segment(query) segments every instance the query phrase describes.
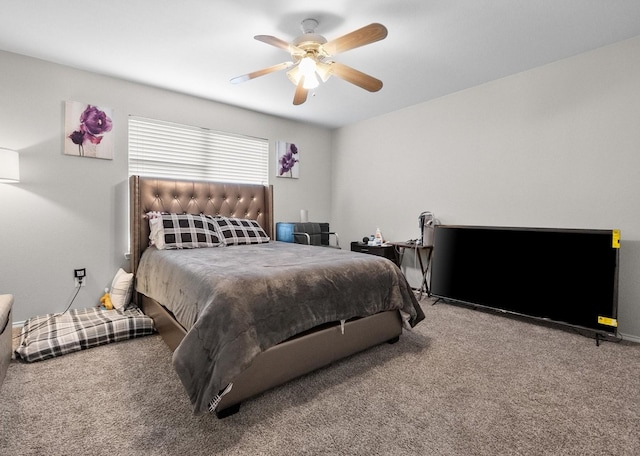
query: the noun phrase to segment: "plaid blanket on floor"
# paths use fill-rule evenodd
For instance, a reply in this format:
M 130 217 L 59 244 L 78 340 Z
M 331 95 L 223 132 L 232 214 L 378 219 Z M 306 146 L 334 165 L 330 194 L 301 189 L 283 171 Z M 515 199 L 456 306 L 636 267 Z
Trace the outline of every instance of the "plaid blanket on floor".
M 139 308 L 130 306 L 126 311 L 106 310 L 98 308 L 73 309 L 63 314 L 50 314 L 34 317 L 26 321 L 22 329 L 19 345 L 15 352 L 17 356 L 28 362 L 39 361 L 77 351 L 105 344 L 154 333 L 153 320 L 142 312 Z

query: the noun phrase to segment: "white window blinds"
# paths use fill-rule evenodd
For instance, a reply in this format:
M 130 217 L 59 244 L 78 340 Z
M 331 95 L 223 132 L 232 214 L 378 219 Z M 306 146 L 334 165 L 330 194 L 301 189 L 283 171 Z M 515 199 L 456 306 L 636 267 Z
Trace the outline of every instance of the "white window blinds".
M 138 117 L 129 116 L 128 134 L 129 144 L 129 175 L 134 175 L 188 179 L 261 184 L 268 185 L 268 167 L 269 145 L 266 139 L 256 138 Z

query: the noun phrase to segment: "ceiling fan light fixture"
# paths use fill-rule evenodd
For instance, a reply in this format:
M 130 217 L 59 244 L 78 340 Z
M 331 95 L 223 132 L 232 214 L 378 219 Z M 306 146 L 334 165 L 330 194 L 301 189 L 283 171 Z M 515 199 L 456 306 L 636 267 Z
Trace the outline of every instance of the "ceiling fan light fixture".
M 297 86 L 301 76 L 300 70 L 299 70 L 298 66 L 294 66 L 293 68 L 286 73 L 288 78 L 292 84 Z
M 299 63 L 299 67 L 301 74 L 305 76 L 305 78 L 310 78 L 315 75 L 316 69 L 316 63 L 314 59 L 306 55 Z
M 322 82 L 326 82 L 332 74 L 332 69 L 331 64 L 334 62 L 317 62 L 316 67 L 316 74 L 318 75 Z
M 313 89 L 318 87 L 319 86 L 319 82 L 317 77 L 314 73 L 309 76 L 305 76 L 304 78 L 303 87 L 306 89 Z
M 306 89 L 313 89 L 318 87 L 320 82 L 317 75 L 317 65 L 315 60 L 311 57 L 307 56 L 302 59 L 294 68 L 287 72 L 287 76 L 292 83 L 297 86 L 302 78 L 304 77 L 303 86 Z

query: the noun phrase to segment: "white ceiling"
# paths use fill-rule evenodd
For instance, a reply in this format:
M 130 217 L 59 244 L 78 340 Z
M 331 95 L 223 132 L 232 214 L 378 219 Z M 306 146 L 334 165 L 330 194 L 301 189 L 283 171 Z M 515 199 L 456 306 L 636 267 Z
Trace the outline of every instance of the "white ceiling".
M 0 0 L 0 49 L 103 74 L 164 88 L 262 112 L 334 128 L 439 97 L 619 41 L 640 35 L 640 0 L 234 0 Z M 237 85 L 229 84 L 232 77 L 290 60 L 287 52 L 253 39 L 256 34 L 272 35 L 289 42 L 301 34 L 300 22 L 307 17 L 315 18 L 321 23 L 316 31 L 330 40 L 373 22 L 383 23 L 390 32 L 385 40 L 340 54 L 334 59 L 382 80 L 385 86 L 379 92 L 371 93 L 334 77 L 317 89 L 304 105 L 293 106 L 292 101 L 295 88 L 283 72 L 274 73 Z

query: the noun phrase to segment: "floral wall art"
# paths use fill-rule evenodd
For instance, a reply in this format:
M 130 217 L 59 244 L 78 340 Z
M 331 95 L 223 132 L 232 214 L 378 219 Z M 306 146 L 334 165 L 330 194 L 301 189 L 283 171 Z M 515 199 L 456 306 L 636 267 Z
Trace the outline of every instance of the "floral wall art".
M 282 141 L 277 141 L 276 144 L 277 170 L 277 177 L 295 178 L 299 178 L 299 152 L 297 147 L 295 144 Z
M 69 155 L 106 159 L 113 159 L 113 133 L 112 110 L 108 108 L 103 108 L 84 103 L 68 101 L 65 104 L 65 139 L 64 154 Z

